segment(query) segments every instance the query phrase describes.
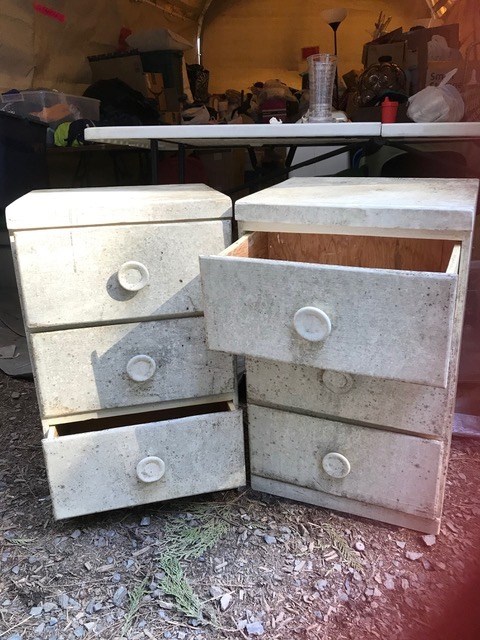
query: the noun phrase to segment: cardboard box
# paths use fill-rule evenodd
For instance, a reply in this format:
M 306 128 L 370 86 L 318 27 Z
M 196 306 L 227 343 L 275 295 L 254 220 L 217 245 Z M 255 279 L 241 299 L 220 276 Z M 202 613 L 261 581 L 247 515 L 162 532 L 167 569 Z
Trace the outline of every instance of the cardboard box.
M 408 49 L 417 53 L 418 86 L 416 88 L 417 92 L 429 84 L 428 79 L 428 70 L 431 63 L 428 59 L 428 43 L 431 39 L 433 35 L 439 35 L 445 38 L 449 47 L 455 49 L 460 49 L 459 32 L 459 24 L 452 24 L 426 29 L 420 29 L 408 32 L 404 35 Z
M 155 73 L 149 72 L 143 74 L 146 83 L 147 91 L 147 97 L 155 100 L 159 110 L 168 110 L 162 73 Z
M 427 69 L 426 86 L 438 86 L 448 73 L 457 67 L 457 71 L 453 77 L 449 81 L 449 83 L 456 87 L 459 91 L 463 90 L 465 78 L 464 75 L 464 63 L 460 60 L 449 60 L 445 61 L 429 61 Z
M 179 111 L 170 111 L 166 110 L 160 112 L 161 119 L 163 124 L 177 125 L 181 124 L 181 115 Z
M 465 121 L 475 122 L 480 121 L 480 84 L 469 84 L 467 83 L 464 88 L 463 93 L 463 97 L 465 104 L 465 115 L 464 117 Z M 476 76 L 480 78 L 480 71 Z
M 390 56 L 393 62 L 402 68 L 404 67 L 406 46 L 405 42 L 391 42 L 393 43 L 381 44 L 367 43 L 364 47 L 362 59 L 365 69 L 374 64 L 378 63 L 379 58 L 383 56 Z
M 414 93 L 424 88 L 428 83 L 429 64 L 428 55 L 428 43 L 434 35 L 439 35 L 445 38 L 449 47 L 455 49 L 460 49 L 459 24 L 450 24 L 438 27 L 417 29 L 404 33 L 399 29 L 383 36 L 377 40 L 364 45 L 362 61 L 365 67 L 377 61 L 381 55 L 390 55 L 395 63 L 402 67 L 410 69 L 416 65 L 415 80 L 410 92 Z

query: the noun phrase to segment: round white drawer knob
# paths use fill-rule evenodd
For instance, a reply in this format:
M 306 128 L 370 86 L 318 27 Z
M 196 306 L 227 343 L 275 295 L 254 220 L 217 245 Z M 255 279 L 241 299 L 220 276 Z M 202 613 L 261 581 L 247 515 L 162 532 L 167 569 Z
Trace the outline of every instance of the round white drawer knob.
M 156 362 L 149 356 L 143 354 L 132 357 L 128 362 L 126 368 L 127 374 L 132 381 L 139 382 L 144 382 L 150 379 L 154 375 L 156 368 Z
M 322 381 L 325 386 L 331 391 L 335 393 L 345 393 L 349 391 L 353 386 L 353 378 L 349 374 L 341 372 L 326 370 L 322 376 Z
M 150 483 L 155 482 L 161 479 L 165 472 L 165 464 L 163 460 L 155 456 L 148 456 L 143 459 L 137 464 L 136 471 L 138 479 L 145 483 Z
M 118 282 L 122 288 L 128 291 L 138 291 L 145 287 L 149 282 L 150 277 L 149 272 L 146 266 L 139 262 L 133 261 L 128 261 L 121 265 L 117 273 Z
M 341 454 L 333 452 L 325 455 L 322 461 L 322 465 L 325 472 L 331 477 L 340 479 L 345 477 L 351 472 L 351 465 L 347 458 Z
M 312 342 L 317 342 L 325 340 L 331 332 L 331 321 L 327 314 L 320 309 L 313 307 L 304 307 L 296 312 L 293 321 L 295 329 L 300 336 L 305 339 Z

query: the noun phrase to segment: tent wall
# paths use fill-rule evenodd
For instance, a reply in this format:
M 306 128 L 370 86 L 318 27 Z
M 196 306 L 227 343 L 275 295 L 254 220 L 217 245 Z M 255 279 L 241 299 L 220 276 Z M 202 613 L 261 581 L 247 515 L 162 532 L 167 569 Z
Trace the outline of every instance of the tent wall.
M 465 55 L 468 47 L 475 42 L 480 41 L 480 8 L 478 0 L 459 0 L 445 15 L 444 19 L 448 22 L 458 22 L 460 26 L 460 38 L 462 45 L 462 50 Z M 476 54 L 477 60 L 480 60 L 480 46 L 478 46 L 475 51 L 471 51 L 472 55 Z
M 53 88 L 74 93 L 82 93 L 92 79 L 86 56 L 110 52 L 116 48 L 121 25 L 135 30 L 145 28 L 168 27 L 194 43 L 196 36 L 196 21 L 172 17 L 150 5 L 130 2 L 130 0 L 47 0 L 36 3 L 49 7 L 65 17 L 64 22 L 34 10 L 34 3 L 23 0 L 2 0 L 0 11 L 0 31 L 2 39 L 0 50 L 0 91 L 12 88 L 25 89 L 34 87 Z
M 278 78 L 296 87 L 300 86 L 299 69 L 301 47 L 319 45 L 322 52 L 333 52 L 333 34 L 331 28 L 321 20 L 320 11 L 335 5 L 330 0 L 306 0 L 299 2 L 292 0 L 214 0 L 206 16 L 203 41 L 203 55 L 202 62 L 210 71 L 210 92 L 223 91 L 228 88 L 245 89 L 256 81 Z M 343 0 L 339 4 L 348 9 L 349 14 L 338 30 L 338 42 L 340 55 L 339 72 L 344 73 L 353 68 L 361 68 L 362 45 L 370 39 L 369 35 L 381 10 L 393 19 L 388 28 L 409 27 L 415 23 L 415 19 L 428 17 L 427 4 L 422 0 L 395 1 L 389 0 Z
M 203 40 L 203 63 L 210 71 L 210 92 L 223 91 L 228 88 L 247 88 L 252 82 L 278 77 L 295 86 L 299 86 L 300 50 L 302 46 L 319 45 L 322 51 L 333 51 L 332 30 L 321 20 L 320 11 L 335 4 L 329 0 L 214 0 L 210 3 L 206 0 L 154 0 L 165 7 L 167 13 L 142 1 L 120 0 L 35 0 L 1 0 L 0 15 L 0 89 L 42 87 L 81 93 L 91 80 L 87 56 L 111 51 L 116 48 L 121 25 L 135 30 L 159 26 L 168 27 L 195 44 L 198 18 L 204 6 L 210 5 L 205 17 Z M 393 18 L 389 28 L 412 26 L 417 18 L 424 18 L 429 16 L 426 0 L 342 0 L 341 4 L 349 10 L 349 15 L 338 31 L 340 58 L 340 73 L 360 67 L 362 46 L 368 39 L 380 11 Z M 480 14 L 477 0 L 458 0 L 445 16 L 447 22 L 460 21 L 462 39 L 467 43 L 480 38 Z M 64 23 L 34 10 L 34 4 L 45 5 L 65 16 Z M 195 48 L 185 54 L 188 62 L 196 61 Z M 169 15 L 168 11 L 187 14 L 188 20 Z

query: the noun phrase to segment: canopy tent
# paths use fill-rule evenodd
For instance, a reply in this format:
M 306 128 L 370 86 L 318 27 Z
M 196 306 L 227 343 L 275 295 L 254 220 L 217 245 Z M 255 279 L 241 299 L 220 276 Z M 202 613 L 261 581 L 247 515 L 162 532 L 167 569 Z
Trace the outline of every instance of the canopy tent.
M 120 28 L 125 26 L 133 30 L 164 26 L 175 31 L 195 45 L 186 54 L 187 63 L 197 61 L 197 42 L 202 42 L 202 62 L 211 72 L 211 90 L 224 90 L 230 86 L 243 88 L 253 81 L 281 76 L 286 82 L 298 80 L 299 51 L 302 46 L 319 45 L 326 51 L 332 48 L 331 30 L 320 18 L 321 10 L 336 5 L 330 0 L 305 0 L 301 3 L 291 0 L 81 0 L 41 0 L 27 3 L 23 0 L 2 0 L 0 12 L 0 28 L 2 43 L 0 50 L 0 89 L 42 87 L 81 93 L 90 82 L 90 71 L 86 56 L 110 52 L 117 47 Z M 406 3 L 395 0 L 340 0 L 340 4 L 349 10 L 349 15 L 339 34 L 341 73 L 359 67 L 362 45 L 367 39 L 380 10 L 392 18 L 390 27 L 409 27 L 418 19 L 433 15 L 449 22 L 460 20 L 464 42 L 480 38 L 479 17 L 476 8 L 478 0 L 410 0 Z

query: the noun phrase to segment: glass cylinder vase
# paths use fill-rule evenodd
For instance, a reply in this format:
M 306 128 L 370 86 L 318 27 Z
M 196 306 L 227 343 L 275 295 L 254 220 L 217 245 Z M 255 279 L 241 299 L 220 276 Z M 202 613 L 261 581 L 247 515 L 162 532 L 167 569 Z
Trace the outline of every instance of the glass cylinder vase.
M 308 59 L 309 81 L 310 109 L 309 122 L 327 122 L 332 121 L 332 101 L 337 59 L 334 55 L 321 53 L 312 55 Z

